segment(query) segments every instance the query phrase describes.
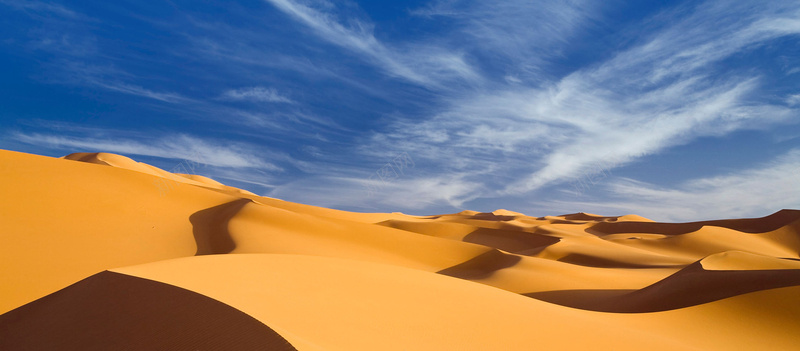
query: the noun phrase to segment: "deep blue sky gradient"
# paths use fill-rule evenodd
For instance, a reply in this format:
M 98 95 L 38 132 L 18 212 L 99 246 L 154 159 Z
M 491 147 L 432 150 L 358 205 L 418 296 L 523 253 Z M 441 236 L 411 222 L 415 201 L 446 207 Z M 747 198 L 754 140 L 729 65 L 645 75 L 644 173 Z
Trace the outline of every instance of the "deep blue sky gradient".
M 0 148 L 52 156 L 91 151 L 114 152 L 170 171 L 188 162 L 201 162 L 196 172 L 266 196 L 344 210 L 425 214 L 504 208 L 538 216 L 583 211 L 611 215 L 635 213 L 657 220 L 685 221 L 727 217 L 763 216 L 783 208 L 800 208 L 800 3 L 791 1 L 459 1 L 352 1 L 294 0 L 111 2 L 0 0 Z

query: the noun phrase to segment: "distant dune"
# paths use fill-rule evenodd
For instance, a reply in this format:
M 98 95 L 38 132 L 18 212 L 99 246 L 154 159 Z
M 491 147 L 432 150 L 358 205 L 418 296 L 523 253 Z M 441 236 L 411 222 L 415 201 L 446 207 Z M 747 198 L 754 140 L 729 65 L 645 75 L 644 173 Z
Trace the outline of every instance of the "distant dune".
M 506 210 L 421 216 L 392 213 L 354 213 L 294 203 L 256 195 L 198 175 L 175 174 L 117 155 L 105 153 L 78 153 L 56 158 L 0 150 L 0 350 L 635 350 L 796 350 L 800 339 L 800 210 L 782 210 L 764 218 L 732 219 L 687 223 L 660 223 L 635 215 L 612 217 L 583 213 L 536 217 Z

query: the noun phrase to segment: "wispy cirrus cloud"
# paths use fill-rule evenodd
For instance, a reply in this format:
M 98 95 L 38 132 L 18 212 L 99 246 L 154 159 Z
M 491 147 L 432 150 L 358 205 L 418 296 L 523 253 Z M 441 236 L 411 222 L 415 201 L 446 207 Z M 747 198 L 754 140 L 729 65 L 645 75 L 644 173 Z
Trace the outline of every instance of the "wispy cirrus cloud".
M 226 100 L 241 101 L 265 102 L 282 103 L 294 103 L 294 101 L 287 97 L 280 94 L 276 89 L 258 86 L 254 87 L 226 90 L 221 97 Z
M 572 127 L 571 137 L 567 136 L 564 141 L 553 140 L 554 145 L 543 159 L 543 166 L 524 180 L 509 187 L 507 191 L 534 190 L 551 183 L 574 177 L 598 160 L 617 165 L 622 165 L 642 157 L 656 153 L 668 147 L 686 143 L 700 136 L 721 135 L 743 128 L 757 128 L 769 123 L 774 123 L 790 116 L 792 111 L 782 106 L 773 106 L 766 104 L 750 104 L 745 99 L 757 89 L 758 81 L 752 78 L 744 81 L 734 81 L 712 86 L 703 86 L 697 81 L 687 81 L 659 89 L 634 99 L 605 99 L 590 91 L 581 90 L 569 91 L 562 90 L 558 93 L 566 95 L 563 101 L 552 106 L 558 113 L 569 117 L 562 120 Z M 569 107 L 578 105 L 587 99 L 592 101 L 592 105 L 577 109 Z M 654 99 L 671 106 L 655 106 L 651 103 Z
M 220 144 L 186 135 L 178 135 L 166 136 L 151 140 L 142 140 L 138 138 L 126 140 L 98 137 L 66 137 L 49 134 L 16 132 L 10 135 L 11 139 L 30 144 L 70 149 L 74 152 L 107 152 L 131 155 L 139 155 L 170 159 L 182 159 L 217 167 L 246 168 L 256 168 L 279 171 L 281 168 L 261 158 L 252 146 L 242 145 Z
M 474 200 L 478 195 L 478 190 L 482 187 L 481 183 L 466 180 L 464 175 L 449 175 L 447 176 L 438 176 L 407 178 L 403 178 L 380 184 L 377 193 L 366 199 L 367 203 L 373 202 L 380 206 L 387 206 L 393 208 L 403 208 L 409 210 L 420 210 L 431 207 L 445 205 L 455 208 L 462 208 L 467 201 Z M 375 186 L 378 180 L 372 179 L 366 179 L 356 181 L 365 189 L 371 186 Z M 353 199 L 354 203 L 360 199 Z
M 37 13 L 47 13 L 56 15 L 56 18 L 40 18 L 43 28 L 32 30 L 36 34 L 27 45 L 33 50 L 46 52 L 54 57 L 45 66 L 49 72 L 42 75 L 42 79 L 49 82 L 93 87 L 115 92 L 171 103 L 186 103 L 194 101 L 176 92 L 166 92 L 148 88 L 134 82 L 136 77 L 108 62 L 104 62 L 97 58 L 101 50 L 98 46 L 96 37 L 86 27 L 86 23 L 95 21 L 60 4 L 30 1 L 1 0 L 0 4 L 5 4 L 16 9 Z
M 638 45 L 620 53 L 593 72 L 600 77 L 632 68 L 643 74 L 629 75 L 634 87 L 645 87 L 655 85 L 677 77 L 696 74 L 698 70 L 711 64 L 727 58 L 736 53 L 752 51 L 774 39 L 800 33 L 800 5 L 788 2 L 780 2 L 756 5 L 754 2 L 744 1 L 733 4 L 723 1 L 705 1 L 694 6 L 688 16 L 670 12 L 663 15 L 669 18 L 675 18 L 674 23 L 646 35 Z
M 793 94 L 795 95 L 791 95 L 786 98 L 786 101 L 788 105 L 793 106 L 800 105 L 800 94 Z
M 372 211 L 383 208 L 414 212 L 459 208 L 463 208 L 465 203 L 476 198 L 477 194 L 476 189 L 482 187 L 480 183 L 465 180 L 463 176 L 435 176 L 420 178 L 403 178 L 385 182 L 376 179 L 360 178 L 350 175 L 338 176 L 318 175 L 275 187 L 267 196 L 305 203 L 312 202 L 319 206 L 360 211 Z
M 176 93 L 166 92 L 159 92 L 147 89 L 143 87 L 135 85 L 120 82 L 97 80 L 86 77 L 86 83 L 111 91 L 147 98 L 170 103 L 185 103 L 190 102 L 193 100 Z
M 710 65 L 740 52 L 748 52 L 769 41 L 783 36 L 800 34 L 800 5 L 789 8 L 780 5 L 755 11 L 746 6 L 730 6 L 722 2 L 708 2 L 699 6 L 692 15 L 651 35 L 648 39 L 592 69 L 577 72 L 561 80 L 549 106 L 555 107 L 546 117 L 576 127 L 576 137 L 566 145 L 555 148 L 547 158 L 544 167 L 532 174 L 523 185 L 527 189 L 535 189 L 564 177 L 570 177 L 597 159 L 604 158 L 619 165 L 703 135 L 723 135 L 742 128 L 755 128 L 796 115 L 797 111 L 763 101 L 754 96 L 760 86 L 758 73 L 743 71 L 722 71 Z M 589 109 L 576 111 L 568 106 L 581 106 Z
M 691 221 L 703 219 L 730 218 L 750 216 L 764 216 L 783 208 L 800 208 L 800 150 L 795 149 L 785 154 L 764 162 L 756 167 L 739 171 L 733 173 L 688 180 L 671 189 L 631 179 L 618 179 L 603 187 L 610 196 L 609 200 L 601 202 L 579 202 L 569 203 L 569 208 L 580 208 L 596 212 L 615 212 L 636 209 L 640 215 L 660 221 Z M 563 206 L 567 203 L 562 203 L 554 206 Z
M 138 84 L 130 82 L 136 80 L 136 76 L 110 65 L 102 65 L 84 62 L 81 58 L 64 58 L 56 64 L 62 69 L 66 68 L 66 70 L 46 79 L 57 83 L 98 88 L 108 91 L 145 98 L 173 104 L 197 103 L 199 102 L 176 92 L 160 91 L 144 87 Z
M 0 4 L 5 5 L 20 10 L 31 11 L 41 13 L 51 13 L 62 17 L 73 18 L 82 18 L 82 15 L 70 9 L 55 3 L 37 1 L 33 0 L 0 0 Z
M 758 97 L 762 87 L 761 71 L 714 64 L 735 55 L 753 51 L 775 39 L 800 34 L 800 5 L 784 3 L 762 6 L 709 1 L 692 8 L 687 12 L 666 13 L 652 20 L 658 22 L 636 42 L 603 60 L 551 81 L 529 83 L 519 80 L 506 84 L 498 77 L 490 88 L 445 96 L 448 107 L 424 121 L 398 121 L 375 136 L 364 151 L 395 147 L 437 161 L 443 172 L 469 171 L 476 176 L 471 180 L 485 179 L 500 169 L 504 178 L 514 178 L 497 192 L 505 196 L 532 191 L 573 179 L 600 160 L 618 166 L 703 136 L 720 136 L 740 129 L 759 128 L 797 116 L 798 110 Z M 486 34 L 499 39 L 505 31 L 502 18 L 452 10 L 442 15 L 482 19 L 466 21 L 478 28 L 493 28 L 491 21 L 497 21 L 498 32 Z M 525 64 L 527 57 L 508 51 L 509 59 Z M 573 12 L 554 8 L 550 11 L 568 14 Z M 569 43 L 555 42 L 556 46 L 565 46 Z M 581 27 L 571 23 L 568 28 Z M 541 56 L 531 62 L 540 62 Z
M 24 33 L 26 37 L 24 49 L 37 51 L 48 52 L 54 55 L 64 56 L 73 58 L 90 56 L 98 53 L 97 43 L 94 37 L 87 34 L 86 24 L 96 24 L 96 20 L 63 5 L 53 2 L 46 2 L 31 0 L 0 0 L 0 8 L 10 8 L 34 20 L 35 25 L 29 26 Z M 16 42 L 13 38 L 10 42 Z
M 463 54 L 448 50 L 442 50 L 438 46 L 422 45 L 407 48 L 387 44 L 377 39 L 374 34 L 374 25 L 369 21 L 353 17 L 347 18 L 347 22 L 336 19 L 336 5 L 325 0 L 307 1 L 279 0 L 265 0 L 301 23 L 309 27 L 322 39 L 360 55 L 379 66 L 389 74 L 423 86 L 443 88 L 443 81 L 456 79 L 470 81 L 480 80 L 480 75 L 464 58 Z
M 562 59 L 570 41 L 583 31 L 591 29 L 602 15 L 602 7 L 600 3 L 582 0 L 564 1 L 550 0 L 534 1 L 516 0 L 493 2 L 474 0 L 460 1 L 438 0 L 410 12 L 414 15 L 438 21 L 445 19 L 455 21 L 456 25 L 443 41 L 453 45 L 464 47 L 473 55 L 484 58 L 499 70 L 502 78 L 510 83 L 521 83 L 525 80 L 541 81 L 550 75 L 543 68 L 549 61 Z

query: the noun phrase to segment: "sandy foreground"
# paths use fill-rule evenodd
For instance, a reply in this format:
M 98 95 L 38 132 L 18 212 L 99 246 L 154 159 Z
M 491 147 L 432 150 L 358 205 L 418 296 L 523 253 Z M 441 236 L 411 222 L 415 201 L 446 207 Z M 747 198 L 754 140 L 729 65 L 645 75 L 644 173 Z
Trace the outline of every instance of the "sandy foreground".
M 583 213 L 536 218 L 501 209 L 487 214 L 472 211 L 432 216 L 412 216 L 399 213 L 352 213 L 257 196 L 201 176 L 171 173 L 112 153 L 79 153 L 56 159 L 0 149 L 0 350 L 653 350 L 797 350 L 800 340 L 800 210 L 782 210 L 764 218 L 720 220 L 688 223 L 658 223 L 636 215 L 606 217 Z

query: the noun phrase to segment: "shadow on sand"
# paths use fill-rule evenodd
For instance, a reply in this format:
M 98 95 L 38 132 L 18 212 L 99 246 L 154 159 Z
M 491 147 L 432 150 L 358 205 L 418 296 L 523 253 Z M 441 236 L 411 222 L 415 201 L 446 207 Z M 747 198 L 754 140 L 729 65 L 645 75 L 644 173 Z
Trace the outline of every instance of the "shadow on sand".
M 193 227 L 193 233 L 197 246 L 197 250 L 196 255 L 201 255 L 222 254 L 229 253 L 234 250 L 236 246 L 228 230 L 228 223 L 244 206 L 253 201 L 249 199 L 240 199 L 234 201 L 199 211 L 191 215 L 189 219 Z

